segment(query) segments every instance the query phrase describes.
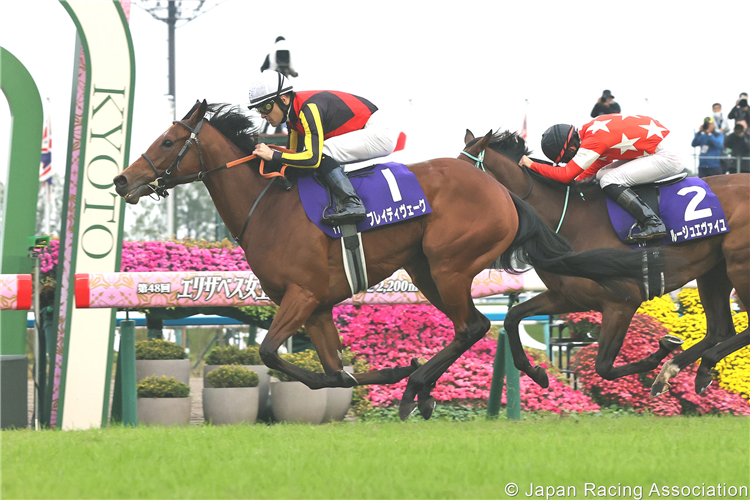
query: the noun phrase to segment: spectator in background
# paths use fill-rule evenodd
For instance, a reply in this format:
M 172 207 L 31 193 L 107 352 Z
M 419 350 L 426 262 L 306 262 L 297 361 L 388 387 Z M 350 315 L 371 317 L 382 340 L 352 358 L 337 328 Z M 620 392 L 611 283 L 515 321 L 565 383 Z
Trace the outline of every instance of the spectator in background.
M 720 158 L 724 142 L 724 137 L 722 133 L 715 129 L 715 124 L 712 117 L 706 117 L 698 132 L 696 134 L 691 145 L 694 147 L 700 147 L 699 170 L 698 168 L 699 177 L 704 177 L 723 174 L 720 162 Z
M 610 90 L 604 90 L 602 96 L 599 98 L 591 112 L 591 117 L 594 118 L 604 114 L 609 114 L 620 113 L 621 111 L 619 104 L 614 101 L 614 97 Z
M 735 125 L 733 133 L 727 136 L 724 143 L 726 154 L 734 158 L 728 162 L 726 173 L 737 173 L 737 159 L 742 158 L 740 161 L 740 171 L 743 173 L 750 173 L 750 142 L 746 133 L 745 127 L 741 124 Z
M 748 106 L 748 102 L 747 93 L 741 93 L 735 107 L 729 112 L 728 117 L 730 119 L 735 119 L 735 125 L 742 124 L 746 130 L 750 121 L 750 109 Z
M 730 133 L 731 129 L 730 128 L 728 119 L 724 118 L 722 110 L 722 105 L 719 103 L 713 103 L 713 117 L 716 128 L 726 136 Z

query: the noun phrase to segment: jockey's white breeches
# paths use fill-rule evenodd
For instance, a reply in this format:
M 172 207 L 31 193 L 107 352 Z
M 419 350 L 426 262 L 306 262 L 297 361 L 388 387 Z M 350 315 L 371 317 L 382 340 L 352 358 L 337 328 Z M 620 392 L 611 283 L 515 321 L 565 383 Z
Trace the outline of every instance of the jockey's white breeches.
M 396 147 L 400 131 L 393 126 L 386 113 L 378 109 L 370 118 L 363 129 L 350 132 L 324 140 L 323 149 L 323 154 L 331 157 L 341 165 L 383 157 L 392 154 Z
M 616 161 L 604 167 L 597 172 L 596 176 L 602 188 L 613 184 L 631 187 L 635 185 L 654 182 L 682 172 L 687 164 L 680 154 L 676 153 L 677 148 L 672 147 L 671 133 L 658 145 L 653 155 L 645 156 L 630 160 L 622 160 Z

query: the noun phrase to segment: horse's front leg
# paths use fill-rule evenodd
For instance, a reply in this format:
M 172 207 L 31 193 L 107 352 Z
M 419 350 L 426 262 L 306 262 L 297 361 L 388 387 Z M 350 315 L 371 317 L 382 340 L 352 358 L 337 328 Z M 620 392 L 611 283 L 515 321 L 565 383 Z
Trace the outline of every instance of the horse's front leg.
M 637 309 L 637 304 L 605 303 L 602 313 L 602 322 L 598 353 L 595 366 L 596 371 L 603 379 L 612 380 L 629 375 L 654 370 L 669 353 L 681 344 L 680 338 L 668 335 L 659 340 L 659 349 L 642 360 L 615 367 L 614 362 L 624 342 L 631 320 Z
M 533 366 L 526 354 L 520 339 L 519 326 L 521 320 L 529 316 L 559 314 L 584 310 L 566 299 L 561 293 L 548 290 L 528 300 L 510 308 L 504 322 L 504 327 L 508 336 L 509 343 L 515 367 L 529 376 L 535 383 L 544 388 L 549 387 L 549 379 L 545 370 L 540 366 Z
M 278 353 L 279 347 L 305 323 L 318 306 L 320 302 L 312 291 L 296 285 L 290 285 L 284 295 L 276 315 L 266 336 L 260 346 L 259 351 L 260 356 L 266 366 L 283 372 L 302 382 L 313 390 L 326 387 L 340 387 L 337 376 L 314 373 L 283 360 Z
M 315 311 L 310 317 L 305 325 L 307 333 L 315 347 L 326 374 L 336 377 L 339 382 L 338 387 L 351 387 L 357 385 L 379 384 L 380 385 L 393 384 L 411 375 L 419 366 L 414 360 L 410 365 L 371 371 L 360 374 L 351 374 L 343 370 L 342 361 L 342 347 L 339 333 L 333 320 L 331 307 L 321 310 Z

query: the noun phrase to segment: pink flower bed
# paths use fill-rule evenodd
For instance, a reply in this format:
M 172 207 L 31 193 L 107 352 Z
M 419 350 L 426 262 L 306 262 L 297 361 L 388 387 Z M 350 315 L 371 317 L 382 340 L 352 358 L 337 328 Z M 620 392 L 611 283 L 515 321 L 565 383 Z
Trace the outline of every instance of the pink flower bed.
M 364 357 L 373 369 L 381 369 L 407 365 L 415 358 L 423 357 L 429 359 L 451 341 L 454 335 L 452 324 L 447 317 L 430 305 L 394 305 L 390 306 L 338 306 L 334 312 L 344 344 L 350 347 L 359 356 Z M 472 405 L 485 405 L 490 393 L 496 343 L 495 339 L 483 338 L 457 360 L 439 380 L 432 394 L 437 400 Z M 554 379 L 550 379 L 550 387 L 544 390 L 524 375 L 520 379 L 522 409 L 529 411 L 547 411 L 557 413 L 598 411 L 599 407 L 588 396 Z M 369 398 L 374 406 L 390 406 L 398 404 L 408 381 L 404 380 L 396 384 L 388 386 L 369 386 Z M 502 402 L 506 403 L 505 388 L 502 397 Z
M 670 388 L 668 392 L 654 399 L 650 398 L 650 388 L 661 367 L 649 373 L 631 375 L 611 381 L 603 380 L 595 371 L 595 362 L 598 351 L 598 344 L 592 344 L 581 349 L 572 362 L 581 385 L 586 393 L 602 406 L 609 405 L 628 406 L 639 412 L 651 412 L 656 415 L 678 415 L 695 411 L 700 414 L 721 414 L 750 415 L 750 404 L 738 394 L 732 393 L 713 384 L 701 396 L 694 393 L 694 380 L 697 369 L 697 363 L 691 364 L 670 381 Z M 624 343 L 615 363 L 616 366 L 641 360 L 658 349 L 658 340 L 669 332 L 655 319 L 646 315 L 636 314 L 632 321 Z M 661 364 L 672 358 L 668 356 Z
M 169 240 L 170 241 L 124 241 L 121 262 L 121 272 L 186 271 L 217 271 L 250 270 L 245 257 L 244 252 L 240 247 L 215 242 L 193 241 L 181 242 Z M 41 260 L 41 273 L 49 273 L 55 269 L 57 265 L 59 250 L 59 239 L 54 239 L 42 255 Z

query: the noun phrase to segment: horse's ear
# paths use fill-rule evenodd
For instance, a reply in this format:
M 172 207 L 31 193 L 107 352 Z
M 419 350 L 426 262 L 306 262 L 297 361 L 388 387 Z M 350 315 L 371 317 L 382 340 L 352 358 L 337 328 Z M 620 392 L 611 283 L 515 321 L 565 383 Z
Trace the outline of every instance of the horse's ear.
M 198 107 L 199 107 L 201 101 L 197 100 L 193 106 L 183 118 L 183 122 L 184 121 L 190 118 Z
M 475 138 L 474 134 L 468 129 L 466 129 L 466 133 L 464 139 L 465 145 L 467 144 Z
M 197 115 L 198 115 L 198 120 L 199 120 L 203 119 L 208 107 L 207 101 L 204 99 L 200 104 Z
M 481 150 L 485 149 L 489 145 L 493 135 L 493 131 L 491 129 L 478 143 L 478 147 L 482 149 L 479 150 Z

